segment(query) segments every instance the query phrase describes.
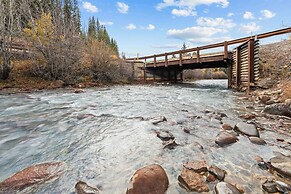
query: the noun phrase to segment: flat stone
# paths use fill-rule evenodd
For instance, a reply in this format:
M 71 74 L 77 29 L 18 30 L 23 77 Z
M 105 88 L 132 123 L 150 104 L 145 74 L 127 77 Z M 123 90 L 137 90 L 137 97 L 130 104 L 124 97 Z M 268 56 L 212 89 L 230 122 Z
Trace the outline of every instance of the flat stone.
M 227 124 L 224 124 L 221 126 L 223 130 L 233 130 L 233 127 L 231 125 Z
M 202 160 L 204 161 L 199 161 L 187 162 L 183 164 L 184 168 L 189 169 L 187 170 L 192 170 L 198 173 L 205 172 L 207 172 L 207 166 L 208 168 L 206 161 Z
M 259 133 L 255 126 L 256 125 L 244 123 L 245 122 L 239 122 L 241 123 L 236 124 L 234 128 L 235 131 L 244 135 L 250 136 L 259 137 Z
M 274 193 L 278 192 L 277 188 L 276 187 L 276 183 L 272 182 L 267 182 L 262 185 L 263 190 L 267 192 L 268 193 Z
M 242 192 L 233 185 L 229 183 L 223 182 L 219 182 L 215 187 L 215 193 L 218 194 L 242 194 Z
M 155 117 L 150 119 L 150 122 L 155 125 L 157 125 L 157 124 L 162 122 L 167 121 L 166 117 L 162 116 L 158 116 L 160 117 Z
M 130 183 L 127 189 L 126 194 L 145 194 L 149 193 L 156 194 L 165 194 L 168 188 L 169 182 L 167 175 L 164 169 L 159 165 L 151 165 L 144 167 L 136 171 L 130 181 Z
M 176 139 L 175 138 L 170 132 L 164 131 L 160 131 L 162 132 L 156 132 L 158 138 L 162 140 L 163 141 L 168 141 Z
M 279 115 L 284 116 L 291 117 L 291 104 L 279 103 L 275 103 L 277 104 L 274 104 L 266 106 L 264 110 L 262 111 L 265 113 L 271 114 L 274 115 Z
M 291 157 L 289 156 L 280 155 L 275 157 L 270 160 L 271 166 L 271 172 L 272 172 L 279 175 L 279 176 L 284 177 L 290 180 L 291 180 Z
M 222 147 L 223 146 L 228 145 L 234 143 L 238 141 L 238 138 L 235 136 L 231 134 L 226 131 L 223 131 L 221 132 L 216 136 L 215 143 Z
M 256 115 L 251 113 L 247 113 L 247 114 L 240 115 L 239 117 L 245 119 L 246 120 L 250 120 L 256 118 Z
M 94 188 L 90 186 L 86 183 L 82 181 L 80 181 L 76 183 L 75 188 L 76 194 L 98 194 L 102 191 L 98 190 L 100 189 Z
M 261 145 L 265 145 L 266 143 L 262 138 L 256 137 L 249 137 L 250 141 L 255 144 Z
M 31 186 L 39 184 L 58 177 L 66 170 L 66 164 L 62 162 L 49 162 L 47 163 L 43 163 L 34 165 L 27 168 L 13 175 L 2 182 L 0 184 L 0 193 L 18 193 L 18 192 Z
M 219 167 L 212 165 L 209 169 L 209 173 L 210 173 L 215 176 L 218 180 L 223 181 L 225 177 L 226 171 L 219 168 Z
M 179 184 L 180 186 L 184 188 L 188 191 L 204 192 L 208 192 L 209 190 L 208 186 L 207 185 L 204 180 L 204 177 L 198 173 L 197 173 L 192 170 L 186 169 L 188 168 L 183 168 L 181 173 L 178 178 Z
M 279 192 L 284 193 L 290 193 L 291 189 L 291 185 L 283 182 L 281 181 L 276 181 L 275 184 L 276 182 L 276 187 Z
M 215 176 L 210 173 L 207 173 L 206 177 L 206 181 L 209 182 L 214 182 L 216 180 Z
M 176 143 L 175 140 L 170 140 L 168 141 L 164 141 L 163 143 L 164 147 L 162 148 L 167 149 L 175 149 L 176 146 L 178 146 L 180 145 Z

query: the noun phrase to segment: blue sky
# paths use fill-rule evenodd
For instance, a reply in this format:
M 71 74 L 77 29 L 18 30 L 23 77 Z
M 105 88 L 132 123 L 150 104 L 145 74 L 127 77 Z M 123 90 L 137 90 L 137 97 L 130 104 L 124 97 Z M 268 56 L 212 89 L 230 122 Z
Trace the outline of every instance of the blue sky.
M 115 38 L 118 44 L 120 53 L 124 52 L 127 57 L 135 57 L 138 52 L 140 56 L 166 52 L 180 49 L 185 41 L 187 47 L 194 47 L 223 41 L 257 34 L 282 28 L 291 26 L 291 0 L 150 0 L 79 0 L 79 4 L 82 18 L 82 27 L 86 28 L 88 22 L 88 18 L 93 16 L 101 21 L 106 27 L 111 37 Z M 270 38 L 262 41 L 262 43 L 266 43 L 283 39 L 287 39 L 289 35 L 284 35 L 274 38 Z

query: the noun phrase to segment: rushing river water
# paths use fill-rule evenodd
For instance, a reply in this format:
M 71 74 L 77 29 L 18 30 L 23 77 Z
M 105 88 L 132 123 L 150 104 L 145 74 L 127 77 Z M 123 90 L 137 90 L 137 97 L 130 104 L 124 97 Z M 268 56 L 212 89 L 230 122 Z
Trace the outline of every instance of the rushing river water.
M 223 148 L 218 147 L 214 141 L 221 127 L 221 122 L 205 112 L 205 110 L 220 113 L 225 113 L 228 117 L 223 118 L 223 123 L 235 124 L 240 121 L 237 113 L 246 105 L 237 103 L 233 92 L 227 89 L 227 80 L 212 80 L 178 85 L 167 85 L 145 86 L 140 85 L 85 89 L 85 93 L 77 94 L 69 90 L 50 91 L 28 94 L 2 95 L 0 101 L 0 182 L 16 172 L 31 165 L 48 161 L 65 161 L 69 169 L 60 178 L 50 183 L 46 183 L 33 192 L 38 193 L 73 193 L 76 182 L 82 180 L 93 186 L 99 186 L 104 193 L 112 194 L 117 193 L 125 193 L 127 186 L 132 175 L 138 168 L 151 164 L 160 164 L 167 172 L 170 182 L 168 193 L 186 193 L 178 184 L 177 178 L 185 161 L 206 160 L 208 164 L 214 164 L 227 171 L 226 180 L 243 188 L 250 193 L 261 193 L 260 176 L 268 176 L 267 173 L 258 168 L 254 159 L 257 154 L 267 160 L 274 156 L 273 151 L 285 151 L 275 146 L 261 146 L 253 144 L 244 136 L 239 136 L 239 142 Z M 169 131 L 174 135 L 179 146 L 172 150 L 163 148 L 162 142 L 156 135 L 156 131 Z M 260 133 L 267 142 L 271 142 L 278 136 L 270 130 Z M 147 118 L 165 116 L 168 121 L 154 126 Z M 183 132 L 184 127 L 190 129 L 190 134 Z M 198 144 L 202 145 L 204 149 L 200 150 Z

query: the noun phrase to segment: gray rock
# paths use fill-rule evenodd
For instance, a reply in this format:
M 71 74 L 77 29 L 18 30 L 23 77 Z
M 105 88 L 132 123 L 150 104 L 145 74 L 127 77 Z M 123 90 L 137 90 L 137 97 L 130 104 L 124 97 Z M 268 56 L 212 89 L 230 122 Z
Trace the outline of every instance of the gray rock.
M 235 125 L 234 129 L 235 131 L 244 135 L 250 136 L 259 137 L 259 133 L 257 129 L 256 130 L 256 126 L 252 124 L 248 124 L 243 122 L 238 123 L 237 125 Z
M 275 157 L 270 160 L 271 166 L 271 172 L 272 172 L 279 175 L 280 177 L 284 177 L 290 180 L 291 180 L 291 157 L 289 156 L 280 155 Z
M 250 141 L 255 144 L 261 145 L 265 145 L 266 143 L 262 138 L 256 137 L 249 137 Z
M 219 145 L 219 146 L 223 146 L 231 144 L 236 142 L 237 140 L 238 142 L 238 138 L 235 136 L 231 134 L 226 131 L 223 131 L 221 132 L 216 136 L 215 143 Z
M 218 194 L 241 194 L 243 193 L 239 190 L 233 185 L 229 183 L 223 182 L 219 182 L 215 187 L 215 193 Z
M 226 171 L 219 168 L 219 167 L 212 165 L 209 169 L 209 173 L 210 173 L 215 176 L 218 180 L 223 181 L 225 177 Z
M 75 186 L 76 193 L 79 194 L 96 194 L 100 193 L 100 190 L 96 188 L 94 188 L 90 186 L 86 183 L 81 181 L 79 181 Z
M 276 181 L 275 184 L 276 182 L 276 187 L 279 192 L 284 193 L 288 193 L 289 192 L 290 194 L 291 190 L 291 185 L 280 181 Z
M 278 192 L 277 187 L 276 188 L 277 184 L 273 182 L 267 182 L 262 185 L 263 190 L 267 192 L 268 193 L 274 193 Z
M 291 104 L 281 103 L 276 103 L 278 104 L 274 104 L 266 106 L 264 110 L 262 111 L 265 113 L 275 115 L 279 115 L 284 116 L 291 117 Z
M 166 131 L 162 131 L 160 132 L 156 132 L 158 138 L 162 140 L 163 141 L 168 141 L 176 139 L 175 138 L 170 132 Z
M 155 125 L 162 122 L 167 121 L 166 117 L 162 116 L 158 116 L 160 117 L 155 117 L 151 119 L 150 120 L 151 123 Z

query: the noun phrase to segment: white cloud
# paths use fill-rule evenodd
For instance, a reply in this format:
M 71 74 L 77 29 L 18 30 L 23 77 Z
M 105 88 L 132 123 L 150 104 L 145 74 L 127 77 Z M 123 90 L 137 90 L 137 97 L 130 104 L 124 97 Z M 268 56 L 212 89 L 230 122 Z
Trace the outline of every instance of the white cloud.
M 146 29 L 149 30 L 154 30 L 155 28 L 155 26 L 151 24 L 150 23 Z
M 100 24 L 103 25 L 108 26 L 112 26 L 114 23 L 111 21 L 106 21 L 108 22 L 104 21 L 100 21 Z
M 126 26 L 126 29 L 131 30 L 135 30 L 137 28 L 134 24 L 130 24 Z
M 252 12 L 246 11 L 243 16 L 244 19 L 254 19 L 254 16 Z
M 258 26 L 255 22 L 251 22 L 247 24 L 242 24 L 239 30 L 244 33 L 249 34 L 256 32 L 260 30 L 260 26 Z
M 190 16 L 196 16 L 197 14 L 194 10 L 190 9 L 173 9 L 172 12 L 173 15 L 177 16 L 181 16 L 185 17 Z
M 264 18 L 269 18 L 267 19 L 275 17 L 276 15 L 277 14 L 268 10 L 261 10 L 261 14 L 262 14 Z
M 160 3 L 155 7 L 159 10 L 160 10 L 167 7 L 173 7 L 186 8 L 184 7 L 195 9 L 196 6 L 201 5 L 219 4 L 220 5 L 224 8 L 228 6 L 229 4 L 228 0 L 175 0 L 162 0 L 164 1 Z
M 82 5 L 82 6 L 87 12 L 96 13 L 99 11 L 97 7 L 93 5 L 89 2 L 84 1 Z
M 231 17 L 234 16 L 234 13 L 230 12 L 231 13 L 228 13 L 227 17 Z
M 129 7 L 128 5 L 122 2 L 117 2 L 116 7 L 117 5 L 118 11 L 118 12 L 124 14 L 128 13 Z
M 173 38 L 185 40 L 186 39 L 197 39 L 206 38 L 210 38 L 217 33 L 222 32 L 224 31 L 222 30 L 217 28 L 211 27 L 206 27 L 196 26 L 192 26 L 194 27 L 190 27 L 183 29 L 172 29 L 168 30 L 167 35 L 168 37 Z
M 227 30 L 232 28 L 237 25 L 230 19 L 218 18 L 201 17 L 196 20 L 196 21 L 198 25 L 203 26 L 214 27 L 218 27 L 226 30 L 227 32 Z

